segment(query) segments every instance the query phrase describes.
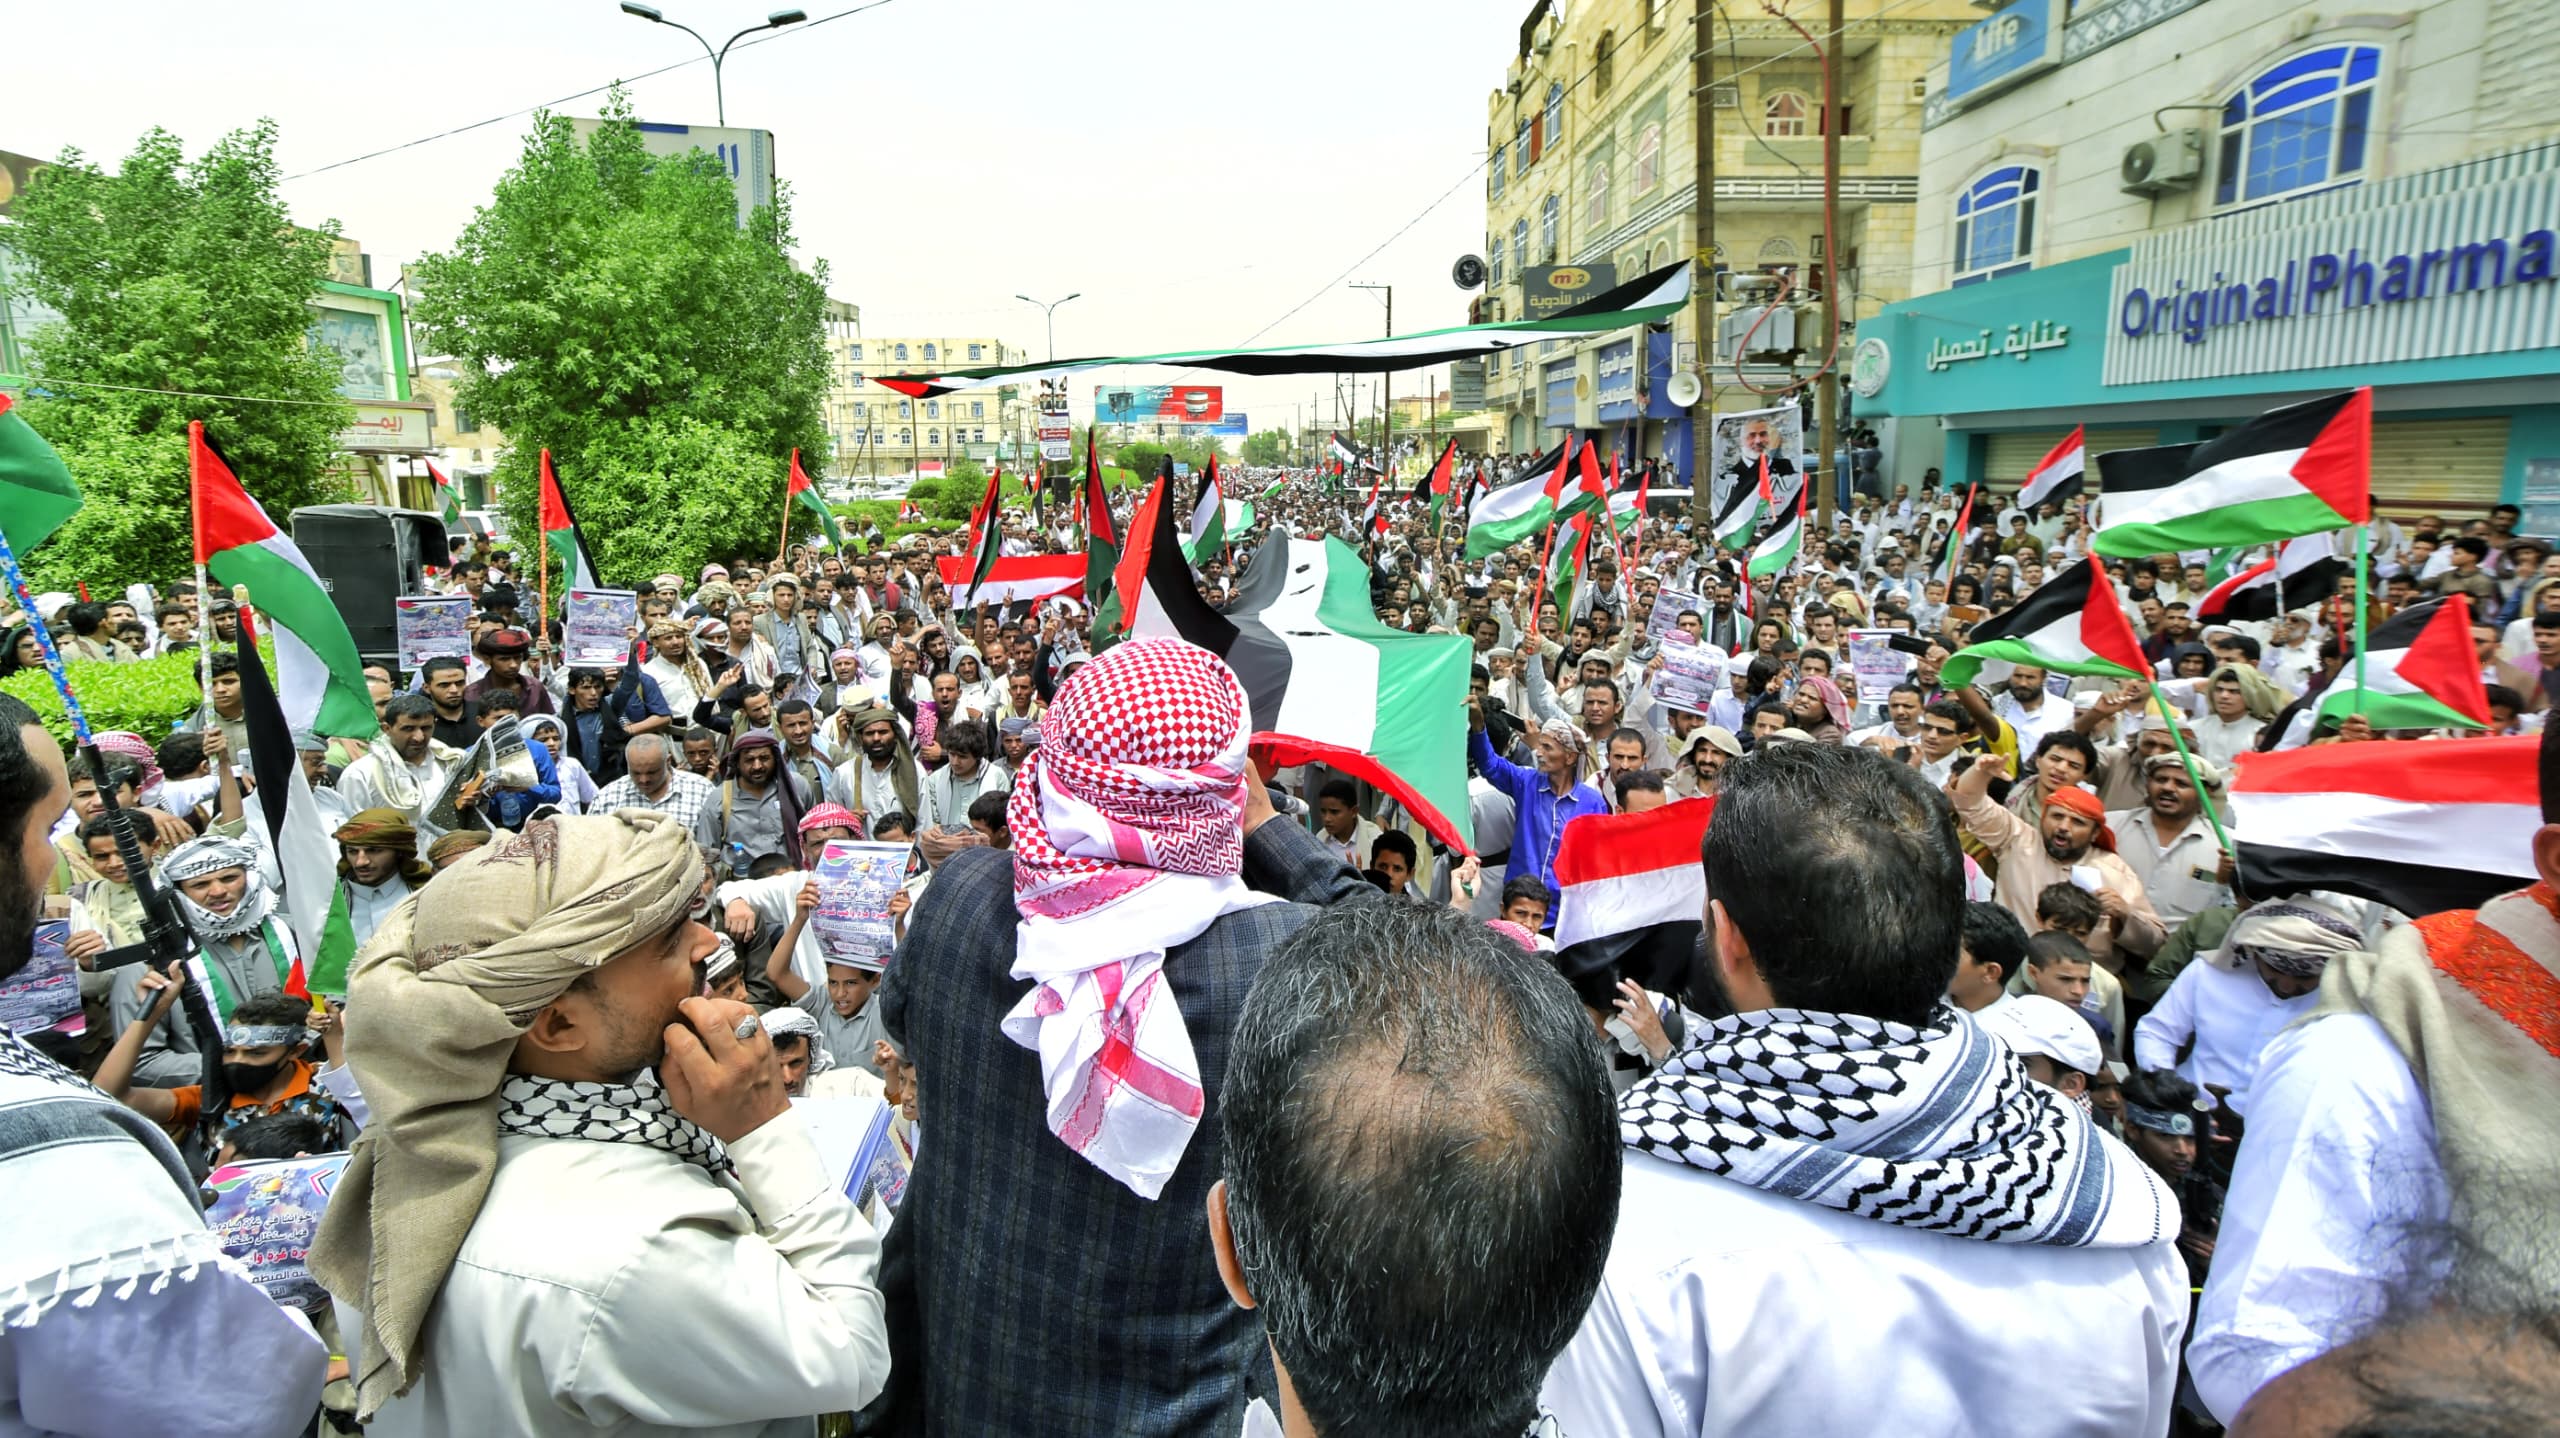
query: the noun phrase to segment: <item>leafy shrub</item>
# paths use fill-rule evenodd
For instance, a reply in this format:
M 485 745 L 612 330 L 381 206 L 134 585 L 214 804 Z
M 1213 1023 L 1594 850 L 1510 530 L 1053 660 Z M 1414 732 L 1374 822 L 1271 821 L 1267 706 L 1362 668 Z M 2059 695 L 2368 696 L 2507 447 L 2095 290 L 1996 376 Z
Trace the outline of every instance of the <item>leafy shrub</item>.
M 182 653 L 135 662 L 76 661 L 67 665 L 67 674 L 93 732 L 120 730 L 134 732 L 155 745 L 203 702 L 197 682 L 197 655 Z M 38 666 L 0 680 L 0 690 L 25 701 L 68 752 L 74 740 L 59 696 L 46 672 Z

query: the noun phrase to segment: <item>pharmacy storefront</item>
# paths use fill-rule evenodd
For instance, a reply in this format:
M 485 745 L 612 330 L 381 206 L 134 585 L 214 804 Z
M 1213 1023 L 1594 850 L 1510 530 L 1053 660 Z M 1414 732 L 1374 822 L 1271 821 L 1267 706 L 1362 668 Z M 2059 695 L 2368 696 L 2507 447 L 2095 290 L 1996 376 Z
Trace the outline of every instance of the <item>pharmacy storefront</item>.
M 2467 518 L 2500 501 L 2530 504 L 2529 533 L 2560 518 L 2560 155 L 2549 150 L 2359 186 L 2159 233 L 2129 247 L 1899 302 L 1864 324 L 1850 370 L 1857 415 L 1903 417 L 1894 479 L 1914 484 L 1934 464 L 1951 486 L 1977 479 L 2007 489 L 2071 427 L 2084 425 L 2090 451 L 2202 440 L 2273 406 L 2363 384 L 2375 388 L 2374 493 L 2385 512 Z M 1908 444 L 1931 418 L 1944 428 L 1942 448 Z

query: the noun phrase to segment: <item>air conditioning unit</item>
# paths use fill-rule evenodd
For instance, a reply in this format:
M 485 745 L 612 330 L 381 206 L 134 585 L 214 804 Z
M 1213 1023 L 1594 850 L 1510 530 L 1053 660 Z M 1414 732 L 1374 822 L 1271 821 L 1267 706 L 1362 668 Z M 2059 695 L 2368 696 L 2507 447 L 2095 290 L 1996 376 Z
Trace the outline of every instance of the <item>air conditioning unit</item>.
M 2120 188 L 2129 193 L 2155 195 L 2189 189 L 2201 181 L 2204 164 L 2204 141 L 2200 129 L 2186 128 L 2171 131 L 2134 144 L 2125 149 L 2120 164 Z
M 1738 85 L 1730 83 L 1718 83 L 1710 86 L 1711 107 L 1718 109 L 1734 109 L 1739 107 Z
M 1541 23 L 1533 38 L 1533 48 L 1536 54 L 1544 56 L 1550 53 L 1560 27 L 1554 17 L 1551 15 Z

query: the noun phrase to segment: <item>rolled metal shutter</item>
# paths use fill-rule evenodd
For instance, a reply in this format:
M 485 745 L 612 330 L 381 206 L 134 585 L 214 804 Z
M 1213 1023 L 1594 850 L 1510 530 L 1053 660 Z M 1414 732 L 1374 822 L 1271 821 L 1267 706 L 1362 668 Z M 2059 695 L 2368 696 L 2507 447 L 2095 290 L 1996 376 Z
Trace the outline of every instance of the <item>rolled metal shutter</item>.
M 2403 521 L 2420 514 L 2435 513 L 2454 526 L 2481 515 L 2500 499 L 2508 445 L 2509 419 L 2501 415 L 2469 418 L 2393 420 L 2377 419 L 2373 426 L 2371 475 L 2376 510 Z
M 2070 432 L 2068 428 L 1993 433 L 1986 437 L 1984 473 L 1985 481 L 1997 491 L 2014 491 L 2028 471 Z M 2157 428 L 2091 429 L 2084 434 L 2084 447 L 2089 460 L 2089 494 L 2094 497 L 2096 486 L 2096 456 L 2110 450 L 2148 447 L 2158 443 Z

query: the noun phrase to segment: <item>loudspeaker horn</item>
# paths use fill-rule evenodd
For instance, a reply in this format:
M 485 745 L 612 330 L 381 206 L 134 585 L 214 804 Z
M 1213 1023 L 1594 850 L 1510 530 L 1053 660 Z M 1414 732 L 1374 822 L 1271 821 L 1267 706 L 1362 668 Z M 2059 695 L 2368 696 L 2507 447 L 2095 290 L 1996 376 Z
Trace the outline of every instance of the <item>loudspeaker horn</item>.
M 1696 373 L 1681 371 L 1670 376 L 1665 386 L 1665 394 L 1670 403 L 1679 408 L 1689 408 L 1698 404 L 1703 396 L 1703 386 Z

